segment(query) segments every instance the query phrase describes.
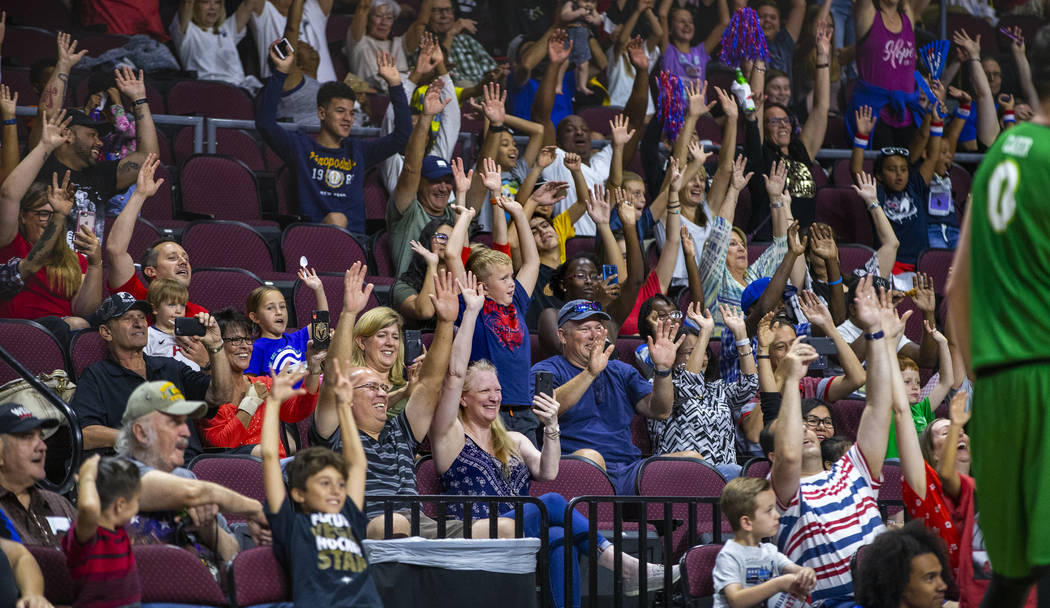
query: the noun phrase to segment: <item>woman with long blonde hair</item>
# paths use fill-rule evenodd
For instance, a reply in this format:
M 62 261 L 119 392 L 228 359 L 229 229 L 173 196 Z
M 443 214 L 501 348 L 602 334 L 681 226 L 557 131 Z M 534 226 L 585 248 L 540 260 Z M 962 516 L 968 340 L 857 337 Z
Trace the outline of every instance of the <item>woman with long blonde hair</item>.
M 495 366 L 482 359 L 468 366 L 475 323 L 485 300 L 485 287 L 468 272 L 465 285 L 458 280 L 465 306 L 458 332 L 454 341 L 448 372 L 429 432 L 435 466 L 448 494 L 484 496 L 528 496 L 530 480 L 549 481 L 557 476 L 561 452 L 558 419 L 559 404 L 552 395 L 541 394 L 534 397 L 532 410 L 543 426 L 542 451 L 521 433 L 507 431 L 500 419 L 501 389 Z M 567 540 L 564 530 L 567 500 L 556 492 L 539 497 L 548 510 L 549 523 L 551 592 L 555 606 L 564 606 L 564 560 L 576 565 L 579 555 L 591 552 L 588 540 L 589 521 L 573 510 L 573 537 Z M 636 594 L 640 568 L 645 565 L 650 590 L 658 590 L 665 580 L 662 566 L 641 564 L 636 558 L 624 553 L 622 561 L 626 595 Z M 523 508 L 523 528 L 526 536 L 538 537 L 540 524 L 539 509 L 528 503 Z M 613 544 L 598 534 L 597 547 L 599 565 L 611 569 L 613 565 Z M 500 503 L 500 536 L 512 536 L 514 509 L 507 503 Z M 476 521 L 490 517 L 487 504 L 474 503 L 471 514 Z M 579 605 L 579 576 L 573 568 L 574 607 Z M 463 518 L 462 505 L 452 503 L 447 510 L 452 517 Z
M 51 186 L 33 182 L 48 156 L 70 137 L 68 129 L 71 119 L 66 119 L 63 111 L 51 119 L 44 116 L 41 140 L 15 168 L 0 187 L 0 259 L 23 258 L 43 267 L 34 273 L 23 276 L 24 286 L 21 292 L 0 304 L 0 317 L 30 319 L 49 317 L 61 318 L 70 329 L 80 329 L 89 326 L 85 318 L 95 312 L 101 303 L 102 270 L 100 243 L 94 233 L 94 225 L 79 227 L 72 240 L 76 251 L 66 244 L 66 220 L 74 206 L 74 190 L 67 171 L 60 185 L 57 173 L 52 175 Z
M 368 367 L 386 376 L 393 389 L 388 395 L 389 404 L 388 417 L 395 417 L 403 410 L 410 393 L 410 384 L 406 378 L 403 339 L 404 319 L 401 314 L 389 307 L 382 306 L 371 309 L 360 316 L 355 324 L 353 332 L 354 339 L 351 354 L 351 363 L 355 366 L 363 366 Z

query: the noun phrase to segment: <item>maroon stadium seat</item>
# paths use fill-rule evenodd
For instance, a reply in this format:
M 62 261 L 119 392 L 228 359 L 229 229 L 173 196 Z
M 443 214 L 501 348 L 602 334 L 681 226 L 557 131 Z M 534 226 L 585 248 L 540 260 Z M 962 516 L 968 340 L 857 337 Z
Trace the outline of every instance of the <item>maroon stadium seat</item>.
M 870 260 L 875 253 L 874 249 L 866 245 L 854 244 L 839 244 L 838 246 L 840 269 L 841 274 L 844 276 L 851 274 L 855 269 L 864 268 L 865 264 Z
M 240 268 L 262 276 L 274 273 L 273 262 L 269 248 L 264 237 L 250 226 L 242 222 L 223 220 L 203 220 L 190 223 L 183 234 L 182 245 L 189 254 L 194 265 L 201 267 L 224 268 Z
M 946 284 L 949 272 L 954 255 L 954 250 L 932 248 L 927 249 L 920 253 L 917 264 L 918 271 L 928 274 L 933 278 L 936 293 L 942 296 L 945 292 Z
M 438 495 L 445 494 L 445 491 L 439 474 L 438 474 L 432 457 L 425 456 L 416 463 L 415 471 L 416 475 L 416 489 L 418 494 L 423 495 Z M 423 512 L 428 516 L 432 518 L 436 517 L 438 510 L 435 503 L 431 502 L 423 502 L 421 507 Z
M 245 163 L 253 172 L 266 172 L 268 168 L 263 152 L 258 141 L 250 134 L 243 129 L 216 129 L 216 146 L 215 153 L 236 158 Z
M 713 577 L 713 571 L 717 557 L 723 546 L 719 545 L 703 545 L 690 548 L 681 561 L 681 569 L 683 586 L 686 594 L 689 598 L 705 598 L 715 596 Z
M 393 276 L 394 272 L 394 262 L 390 250 L 389 235 L 385 230 L 376 235 L 372 240 L 370 249 L 373 259 L 372 269 L 377 275 L 384 276 Z
M 365 209 L 366 219 L 385 222 L 388 198 L 388 194 L 382 182 L 380 173 L 377 170 L 367 171 L 363 185 L 365 204 Z
M 104 359 L 107 353 L 107 346 L 97 330 L 84 330 L 76 333 L 71 340 L 69 355 L 74 374 L 74 379 L 79 377 L 85 368 Z
M 276 223 L 262 220 L 258 181 L 249 167 L 237 159 L 218 155 L 201 154 L 192 156 L 183 163 L 180 170 L 180 185 L 183 211 L 206 216 L 212 219 L 246 221 L 258 226 L 276 226 Z
M 37 0 L 30 2 L 12 2 L 6 3 L 7 21 L 9 27 L 13 24 L 31 24 L 37 27 L 44 28 L 55 31 L 69 31 L 70 21 L 67 7 L 59 0 Z M 7 71 L 5 65 L 4 76 L 6 81 Z
M 155 242 L 161 238 L 162 234 L 159 229 L 146 219 L 138 217 L 134 226 L 132 236 L 127 249 L 128 253 L 131 255 L 135 262 L 140 262 L 142 254 Z M 109 218 L 105 225 L 105 234 L 103 240 L 105 243 L 114 222 L 113 218 Z
M 249 271 L 238 268 L 202 268 L 194 270 L 189 291 L 190 295 L 190 300 L 210 311 L 217 311 L 227 307 L 243 310 L 247 297 L 253 289 L 263 285 L 262 279 Z
M 567 261 L 571 259 L 580 253 L 589 253 L 594 254 L 596 245 L 596 239 L 592 236 L 575 236 L 568 239 L 565 244 Z
M 32 374 L 50 373 L 57 369 L 66 369 L 66 361 L 62 348 L 54 335 L 47 329 L 34 321 L 18 319 L 0 319 L 0 345 L 26 368 Z M 4 362 L 0 362 L 0 385 L 21 376 Z
M 577 114 L 581 117 L 592 131 L 596 131 L 606 136 L 610 136 L 611 130 L 609 123 L 615 117 L 621 114 L 623 110 L 622 108 L 613 106 L 591 106 L 580 110 Z
M 826 187 L 817 191 L 816 204 L 816 220 L 826 223 L 835 231 L 836 241 L 862 244 L 870 247 L 874 246 L 874 231 L 870 215 L 859 195 L 851 188 Z
M 866 402 L 862 400 L 855 400 L 843 399 L 834 403 L 832 407 L 833 418 L 836 426 L 835 429 L 837 435 L 843 435 L 847 437 L 852 441 L 856 441 L 857 431 Z
M 39 566 L 43 576 L 45 598 L 54 605 L 71 605 L 75 596 L 64 552 L 60 548 L 54 547 L 37 546 L 27 545 L 26 547 L 33 556 Z
M 639 496 L 670 496 L 719 498 L 727 481 L 713 465 L 698 459 L 663 456 L 655 456 L 646 460 L 638 472 L 637 487 Z M 687 503 L 672 504 L 672 516 L 688 523 L 677 527 L 673 533 L 672 546 L 675 559 L 689 548 L 689 511 Z M 698 505 L 696 512 L 696 533 L 701 534 L 713 532 L 712 509 L 710 505 Z M 663 505 L 650 505 L 649 518 L 654 520 L 663 518 Z M 721 525 L 723 534 L 732 533 L 728 521 L 723 515 Z
M 330 316 L 334 327 L 341 313 L 343 302 L 344 287 L 343 283 L 344 273 L 325 273 L 319 272 L 318 275 L 322 282 L 329 305 Z M 300 327 L 308 323 L 316 306 L 315 294 L 300 281 L 296 279 L 293 291 L 293 300 L 297 323 Z M 373 291 L 369 298 L 365 311 L 380 305 L 377 294 Z
M 855 183 L 851 174 L 850 165 L 850 158 L 838 160 L 833 166 L 831 184 L 840 187 L 850 187 Z M 865 172 L 869 174 L 873 173 L 874 159 L 865 159 L 863 165 Z
M 18 65 L 29 67 L 36 61 L 40 59 L 54 59 L 56 52 L 56 35 L 52 32 L 35 27 L 10 27 L 6 27 L 4 58 L 14 61 Z M 6 82 L 6 68 L 4 76 Z
M 350 232 L 340 227 L 328 224 L 311 224 L 302 223 L 290 225 L 284 230 L 281 240 L 281 248 L 284 258 L 284 266 L 287 272 L 296 272 L 300 265 L 300 258 L 305 255 L 309 267 L 321 272 L 345 272 L 356 260 L 367 265 L 367 256 L 364 248 Z
M 232 591 L 235 606 L 250 606 L 288 602 L 292 600 L 291 591 L 285 569 L 277 559 L 272 547 L 257 547 L 240 552 L 234 559 L 231 568 Z
M 640 414 L 636 414 L 632 419 L 630 427 L 632 436 L 632 442 L 642 453 L 642 455 L 647 457 L 652 455 L 652 445 L 646 418 Z
M 265 505 L 266 499 L 263 477 L 262 462 L 259 458 L 245 454 L 220 454 L 201 454 L 195 457 L 189 464 L 189 468 L 199 479 L 212 482 L 237 492 L 245 496 L 256 499 Z M 227 514 L 228 519 L 232 521 L 243 521 L 243 518 Z
M 171 114 L 180 115 L 197 115 L 215 118 L 254 120 L 254 110 L 253 101 L 245 91 L 231 84 L 217 81 L 184 80 L 176 83 L 168 93 L 167 111 Z
M 225 607 L 229 604 L 221 589 L 209 570 L 195 554 L 185 549 L 169 545 L 138 545 L 133 547 L 134 556 L 141 584 L 143 603 L 171 603 L 207 606 Z
M 771 461 L 767 458 L 759 457 L 755 457 L 748 460 L 745 464 L 742 471 L 741 476 L 747 477 L 766 478 L 771 470 Z

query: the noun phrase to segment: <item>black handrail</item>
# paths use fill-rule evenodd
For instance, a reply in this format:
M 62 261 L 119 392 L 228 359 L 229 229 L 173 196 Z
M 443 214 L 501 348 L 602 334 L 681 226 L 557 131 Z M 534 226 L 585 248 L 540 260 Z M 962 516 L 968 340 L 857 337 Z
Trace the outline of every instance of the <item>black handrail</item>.
M 446 513 L 448 504 L 461 504 L 463 515 L 463 538 L 472 538 L 472 505 L 476 503 L 488 504 L 489 533 L 494 539 L 497 535 L 499 515 L 498 510 L 499 503 L 509 503 L 517 505 L 533 504 L 537 507 L 540 518 L 539 539 L 541 544 L 537 557 L 536 573 L 539 585 L 540 606 L 546 608 L 551 605 L 549 562 L 549 516 L 546 506 L 537 498 L 530 496 L 467 496 L 366 494 L 365 502 L 382 502 L 384 509 L 384 538 L 393 538 L 393 523 L 392 516 L 395 510 L 402 511 L 406 506 L 410 511 L 410 534 L 417 537 L 420 532 L 420 509 L 423 502 L 437 503 L 438 511 L 435 518 L 438 538 L 446 538 Z M 524 513 L 522 508 L 514 508 L 515 538 L 524 537 L 523 523 Z
M 69 492 L 73 488 L 75 474 L 78 469 L 82 456 L 83 436 L 77 416 L 67 403 L 29 371 L 12 355 L 0 345 L 0 356 L 13 370 L 63 414 L 67 421 L 72 439 L 73 445 L 71 466 L 67 469 L 65 477 L 60 484 L 55 484 L 46 478 L 37 483 L 43 488 L 61 494 Z

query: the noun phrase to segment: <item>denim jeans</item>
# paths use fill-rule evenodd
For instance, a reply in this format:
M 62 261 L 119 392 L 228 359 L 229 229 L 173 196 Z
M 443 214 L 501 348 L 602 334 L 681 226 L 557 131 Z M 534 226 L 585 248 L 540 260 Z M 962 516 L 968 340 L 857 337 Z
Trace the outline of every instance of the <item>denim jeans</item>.
M 960 231 L 958 227 L 942 224 L 930 224 L 928 227 L 928 246 L 932 248 L 956 249 Z

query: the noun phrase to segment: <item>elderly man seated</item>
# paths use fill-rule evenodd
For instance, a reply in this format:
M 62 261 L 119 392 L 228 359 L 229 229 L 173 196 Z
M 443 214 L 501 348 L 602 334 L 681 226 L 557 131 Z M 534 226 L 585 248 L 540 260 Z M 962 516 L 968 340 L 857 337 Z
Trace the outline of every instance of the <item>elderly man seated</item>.
M 218 324 L 206 313 L 199 313 L 196 317 L 207 329 L 202 341 L 209 354 L 209 373 L 199 372 L 172 358 L 143 355 L 143 349 L 147 343 L 147 315 L 151 310 L 149 304 L 135 299 L 130 293 L 119 292 L 106 299 L 96 314 L 99 324 L 99 334 L 107 344 L 107 358 L 88 366 L 79 376 L 77 390 L 70 404 L 80 419 L 86 456 L 96 451 L 110 451 L 114 447 L 126 403 L 133 390 L 144 382 L 162 380 L 172 383 L 179 392 L 216 406 L 230 401 L 234 384 L 234 375 L 227 361 Z M 203 450 L 196 428 L 192 426 L 189 430 L 188 456 L 192 457 Z
M 59 547 L 62 536 L 75 516 L 76 510 L 68 500 L 59 494 L 39 488 L 36 484 L 45 478 L 45 465 L 47 446 L 44 440 L 44 429 L 57 427 L 58 421 L 38 419 L 25 407 L 15 403 L 0 404 L 0 456 L 0 505 L 24 544 Z
M 132 460 L 139 468 L 142 475 L 139 516 L 127 529 L 134 543 L 151 544 L 155 543 L 174 544 L 197 552 L 205 562 L 215 567 L 232 559 L 241 548 L 219 511 L 248 517 L 256 541 L 261 540 L 259 523 L 265 525 L 266 520 L 260 502 L 213 483 L 198 480 L 192 472 L 183 467 L 184 455 L 191 435 L 188 420 L 202 416 L 206 408 L 205 402 L 187 400 L 171 381 L 144 382 L 132 392 L 122 418 L 123 425 L 116 441 L 118 454 Z

